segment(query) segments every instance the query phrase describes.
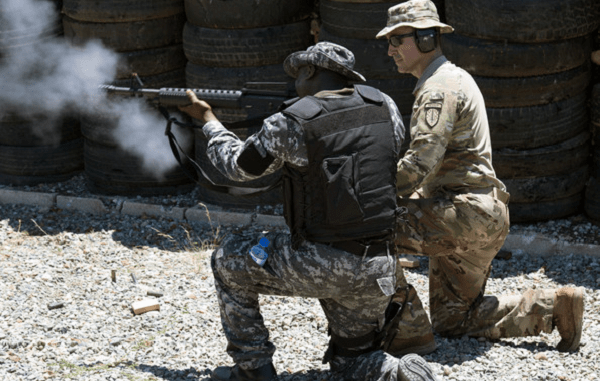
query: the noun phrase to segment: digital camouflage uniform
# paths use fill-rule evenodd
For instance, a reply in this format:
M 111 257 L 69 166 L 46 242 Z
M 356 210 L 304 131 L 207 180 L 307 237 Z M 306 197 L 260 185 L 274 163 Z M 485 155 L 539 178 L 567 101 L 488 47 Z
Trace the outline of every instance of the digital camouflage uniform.
M 428 66 L 417 83 L 410 129 L 412 138 L 410 149 L 398 163 L 397 184 L 399 203 L 408 207 L 407 224 L 400 225 L 396 245 L 401 253 L 426 255 L 430 257 L 429 290 L 431 320 L 436 331 L 445 336 L 461 335 L 482 336 L 492 339 L 536 335 L 543 331 L 551 333 L 555 290 L 530 290 L 519 296 L 484 296 L 486 283 L 493 259 L 502 246 L 509 230 L 508 197 L 504 184 L 498 180 L 492 167 L 490 134 L 483 96 L 471 76 L 441 56 Z M 416 191 L 420 198 L 408 198 Z
M 254 234 L 235 234 L 227 236 L 212 256 L 212 265 L 224 332 L 228 341 L 227 351 L 237 365 L 245 369 L 255 369 L 271 362 L 275 347 L 269 340 L 269 335 L 260 313 L 258 299 L 259 294 L 318 298 L 328 320 L 330 330 L 342 339 L 360 337 L 383 327 L 385 311 L 395 290 L 397 272 L 402 272 L 392 251 L 373 257 L 358 256 L 323 244 L 304 241 L 297 249 L 293 249 L 290 233 L 266 233 L 271 243 L 267 249 L 269 257 L 263 268 L 255 263 L 249 255 L 250 248 L 258 242 L 259 237 Z M 207 153 L 215 167 L 227 177 L 235 181 L 249 181 L 258 177 L 243 170 L 238 164 L 238 157 L 250 145 L 264 157 L 270 155 L 275 159 L 260 176 L 274 172 L 286 163 L 305 168 L 308 164 L 307 150 L 301 126 L 293 119 L 280 112 L 265 120 L 260 131 L 243 142 L 217 122 L 209 122 L 202 128 L 209 140 Z M 393 381 L 398 379 L 399 359 L 382 351 L 375 351 L 356 357 L 333 356 L 329 364 L 336 380 L 370 380 Z M 397 159 L 404 136 L 404 127 L 395 103 L 384 93 L 384 100 L 390 111 L 394 133 L 394 144 Z M 316 97 L 335 97 L 353 92 L 347 89 L 337 92 L 319 93 Z M 369 341 L 354 349 L 369 348 L 373 341 Z

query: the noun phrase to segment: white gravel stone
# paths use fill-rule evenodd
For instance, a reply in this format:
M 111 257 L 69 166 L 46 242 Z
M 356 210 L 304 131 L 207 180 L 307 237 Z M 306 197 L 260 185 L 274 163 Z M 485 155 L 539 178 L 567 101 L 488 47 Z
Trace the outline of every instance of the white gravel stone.
M 217 228 L 201 221 L 182 221 L 171 218 L 121 215 L 116 208 L 126 201 L 156 203 L 168 208 L 190 208 L 196 205 L 193 194 L 184 196 L 149 198 L 98 197 L 113 212 L 99 215 L 27 205 L 0 205 L 0 380 L 209 380 L 214 367 L 233 364 L 225 351 L 226 341 L 223 335 L 210 265 L 209 244 L 216 241 Z M 436 336 L 438 350 L 426 357 L 440 379 L 467 380 L 600 380 L 600 260 L 592 255 L 537 256 L 514 251 L 511 260 L 495 260 L 486 292 L 492 295 L 519 293 L 531 287 L 539 288 L 569 286 L 584 286 L 586 301 L 582 347 L 575 353 L 559 353 L 554 349 L 560 338 L 557 332 L 536 337 L 501 340 L 496 342 L 466 338 L 449 339 Z M 314 381 L 331 379 L 326 365 L 320 363 L 327 344 L 327 322 L 316 299 L 260 296 L 261 310 L 277 351 L 273 360 L 282 380 Z M 515 225 L 512 230 L 518 234 L 541 234 L 571 243 L 598 244 L 599 228 L 576 216 L 570 219 L 530 225 Z M 420 268 L 404 269 L 409 282 L 415 286 L 428 310 L 428 259 L 420 256 Z M 77 178 L 71 182 L 21 189 L 73 196 L 92 197 Z M 131 309 L 132 302 L 155 297 L 146 295 L 149 289 L 161 290 L 160 309 L 135 316 Z M 264 207 L 252 213 L 282 214 L 279 209 Z M 49 303 L 63 302 L 63 308 L 48 310 Z M 219 238 L 235 228 L 222 227 L 218 230 Z M 117 270 L 116 282 L 111 281 L 111 270 Z M 256 225 L 242 229 L 260 229 Z M 130 275 L 135 273 L 137 284 Z

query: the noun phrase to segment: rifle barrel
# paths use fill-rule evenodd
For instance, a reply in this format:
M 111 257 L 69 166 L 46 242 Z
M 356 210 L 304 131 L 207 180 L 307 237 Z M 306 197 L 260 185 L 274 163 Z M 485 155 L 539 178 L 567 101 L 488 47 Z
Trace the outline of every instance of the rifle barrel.
M 169 107 L 190 105 L 191 104 L 186 94 L 186 88 L 169 88 L 153 89 L 120 87 L 109 85 L 101 85 L 100 89 L 110 94 L 121 96 L 142 97 L 147 99 L 158 105 Z M 204 100 L 213 107 L 222 108 L 237 108 L 241 107 L 241 99 L 244 92 L 236 90 L 198 89 L 191 89 L 199 99 Z

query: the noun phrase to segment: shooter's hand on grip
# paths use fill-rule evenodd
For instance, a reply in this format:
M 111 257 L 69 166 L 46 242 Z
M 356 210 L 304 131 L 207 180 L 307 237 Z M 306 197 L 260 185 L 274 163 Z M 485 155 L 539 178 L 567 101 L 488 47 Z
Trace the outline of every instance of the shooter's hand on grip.
M 198 99 L 193 91 L 187 89 L 186 94 L 192 104 L 188 106 L 179 106 L 179 110 L 183 111 L 193 118 L 200 120 L 203 123 L 207 123 L 211 121 L 218 121 L 212 110 L 211 106 L 207 102 Z

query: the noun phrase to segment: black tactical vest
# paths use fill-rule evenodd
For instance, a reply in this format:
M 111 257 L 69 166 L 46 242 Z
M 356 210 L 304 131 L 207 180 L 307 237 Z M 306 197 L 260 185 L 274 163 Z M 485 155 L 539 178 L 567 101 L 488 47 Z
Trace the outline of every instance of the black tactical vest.
M 354 240 L 367 240 L 376 238 L 391 239 L 395 230 L 396 192 L 396 157 L 393 126 L 388 108 L 381 93 L 376 89 L 361 85 L 355 85 L 355 91 L 352 96 L 320 98 L 310 96 L 302 98 L 281 112 L 295 120 L 303 127 L 308 157 L 308 167 L 295 167 L 287 163 L 283 169 L 284 214 L 292 235 L 293 244 L 297 246 L 304 240 L 323 243 Z

